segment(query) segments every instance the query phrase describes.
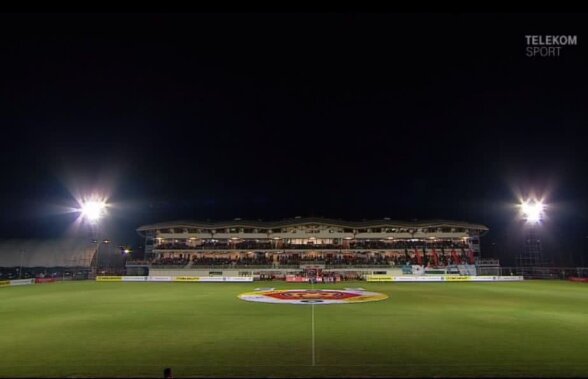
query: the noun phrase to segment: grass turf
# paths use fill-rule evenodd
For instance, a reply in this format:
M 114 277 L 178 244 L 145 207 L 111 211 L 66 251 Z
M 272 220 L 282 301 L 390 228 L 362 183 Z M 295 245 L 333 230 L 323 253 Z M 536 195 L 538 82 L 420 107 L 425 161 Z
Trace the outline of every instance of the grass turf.
M 311 306 L 254 303 L 238 300 L 237 295 L 257 287 L 310 288 L 310 285 L 279 282 L 234 283 L 127 283 L 66 282 L 0 289 L 0 377 L 161 377 L 164 367 L 171 367 L 175 377 L 200 376 L 288 377 L 411 376 L 421 377 L 477 376 L 588 377 L 588 284 L 556 281 L 528 281 L 513 283 L 365 283 L 319 284 L 316 288 L 360 287 L 389 295 L 389 299 L 371 303 L 315 306 L 315 366 L 312 366 Z

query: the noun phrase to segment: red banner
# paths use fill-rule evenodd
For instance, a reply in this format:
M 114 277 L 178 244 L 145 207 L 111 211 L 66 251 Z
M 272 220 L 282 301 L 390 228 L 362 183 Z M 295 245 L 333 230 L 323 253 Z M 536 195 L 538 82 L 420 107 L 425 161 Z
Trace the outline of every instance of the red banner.
M 55 279 L 53 278 L 35 278 L 35 283 L 46 283 L 55 282 Z
M 579 282 L 583 282 L 588 283 L 588 278 L 574 277 L 570 277 L 568 278 L 570 281 Z
M 474 264 L 475 262 L 475 256 L 473 251 L 471 250 L 469 250 L 469 262 L 470 264 Z
M 461 264 L 461 259 L 455 250 L 452 250 L 451 255 L 453 262 L 451 263 L 456 264 Z
M 435 266 L 439 266 L 439 257 L 435 249 L 436 248 L 433 248 L 432 252 L 434 263 Z

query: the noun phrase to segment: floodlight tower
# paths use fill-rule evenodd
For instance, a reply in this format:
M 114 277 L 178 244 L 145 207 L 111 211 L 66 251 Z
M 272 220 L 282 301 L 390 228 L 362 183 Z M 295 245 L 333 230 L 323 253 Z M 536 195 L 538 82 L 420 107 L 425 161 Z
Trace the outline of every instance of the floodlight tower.
M 544 218 L 545 206 L 542 201 L 534 200 L 525 200 L 519 205 L 522 218 L 525 222 L 525 242 L 523 250 L 517 258 L 517 267 L 532 267 L 541 266 L 545 264 L 543 256 L 541 240 L 538 234 L 538 231 Z
M 107 203 L 103 200 L 97 199 L 89 199 L 81 202 L 79 211 L 83 220 L 90 224 L 94 240 L 97 245 L 96 247 L 95 260 L 95 272 L 97 276 L 99 272 L 99 251 L 102 243 L 109 243 L 110 241 L 106 240 L 102 241 L 100 233 L 100 222 L 106 214 Z

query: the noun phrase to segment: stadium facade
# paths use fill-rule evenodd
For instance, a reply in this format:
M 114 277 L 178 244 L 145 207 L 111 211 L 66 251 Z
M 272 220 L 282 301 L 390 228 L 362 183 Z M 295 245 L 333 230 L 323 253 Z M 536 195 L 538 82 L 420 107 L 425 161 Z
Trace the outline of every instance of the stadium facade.
M 235 220 L 223 222 L 175 221 L 141 226 L 136 231 L 145 238 L 145 262 L 129 262 L 127 269 L 146 267 L 153 274 L 186 274 L 205 275 L 230 270 L 232 275 L 244 275 L 253 273 L 242 269 L 250 269 L 259 274 L 271 272 L 278 275 L 293 271 L 311 268 L 325 271 L 362 269 L 362 273 L 390 271 L 399 270 L 401 266 L 416 265 L 428 268 L 447 268 L 473 264 L 480 255 L 480 239 L 489 229 L 484 225 L 453 221 L 439 220 L 411 222 L 393 221 L 389 219 L 356 221 L 349 221 L 321 218 L 297 218 L 273 222 Z

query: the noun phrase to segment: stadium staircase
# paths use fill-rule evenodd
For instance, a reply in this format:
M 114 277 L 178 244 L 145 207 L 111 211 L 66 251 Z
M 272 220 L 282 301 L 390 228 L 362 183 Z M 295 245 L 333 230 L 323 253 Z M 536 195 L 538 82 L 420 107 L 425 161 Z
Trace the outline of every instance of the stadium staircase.
M 188 264 L 183 268 L 186 269 L 190 269 L 192 267 L 193 263 L 194 262 L 190 260 Z

